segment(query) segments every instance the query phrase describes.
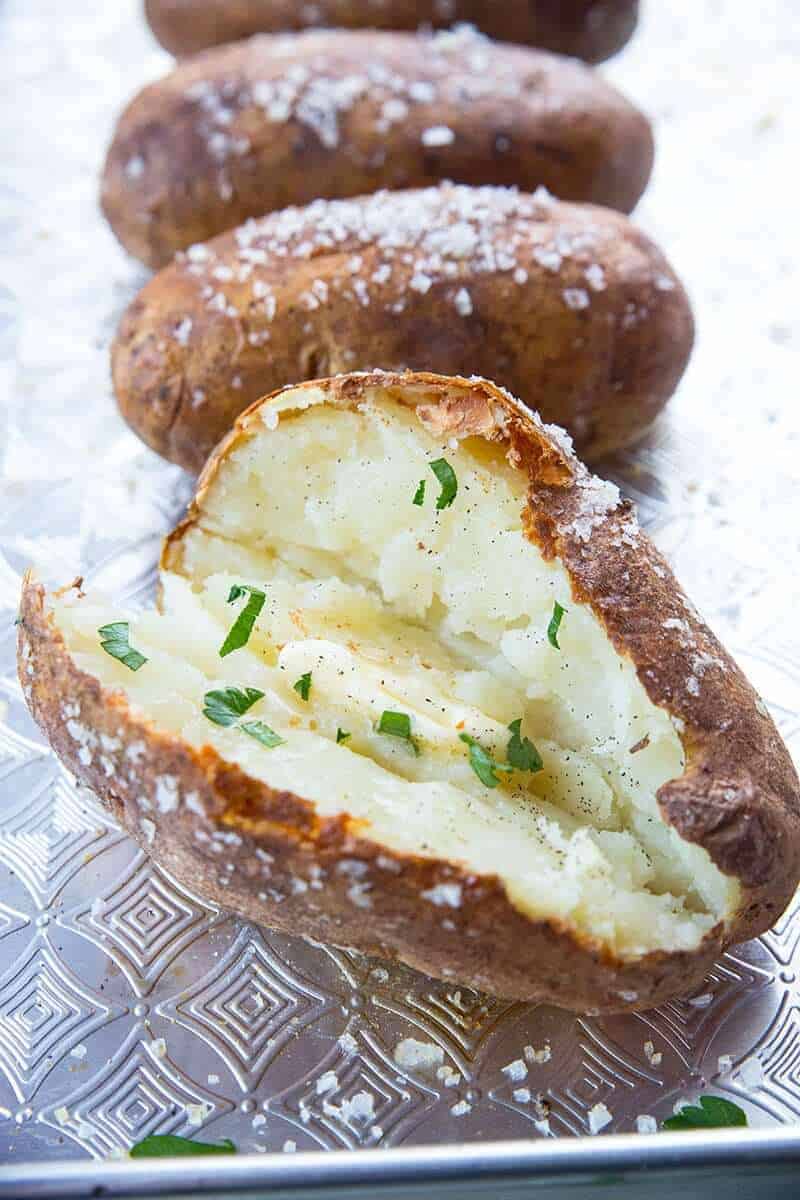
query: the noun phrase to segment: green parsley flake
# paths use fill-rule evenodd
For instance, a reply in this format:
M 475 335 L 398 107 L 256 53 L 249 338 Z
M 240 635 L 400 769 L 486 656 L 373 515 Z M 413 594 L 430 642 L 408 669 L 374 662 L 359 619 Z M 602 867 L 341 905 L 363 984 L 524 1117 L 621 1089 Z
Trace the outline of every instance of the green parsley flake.
M 130 1158 L 159 1157 L 192 1156 L 222 1154 L 233 1154 L 237 1152 L 235 1144 L 229 1139 L 225 1139 L 219 1144 L 203 1143 L 172 1134 L 168 1135 L 151 1135 L 134 1145 L 129 1152 Z
M 293 685 L 293 689 L 297 692 L 304 701 L 308 701 L 311 688 L 312 672 L 306 672 Z
M 247 602 L 228 633 L 219 651 L 219 656 L 224 657 L 247 644 L 252 632 L 255 622 L 263 607 L 266 599 L 264 592 L 248 585 L 235 584 L 231 587 L 228 597 L 228 604 L 233 603 L 243 596 L 248 595 Z
M 129 639 L 129 622 L 115 622 L 99 628 L 98 633 L 101 640 L 101 647 L 104 651 L 134 672 L 139 670 L 148 660 L 145 656 L 130 646 Z
M 347 741 L 351 737 L 351 733 L 343 730 L 341 728 L 337 728 L 336 743 L 341 744 Z
M 239 727 L 241 730 L 258 741 L 267 748 L 273 748 L 281 744 L 285 744 L 285 740 L 273 731 L 269 726 L 258 720 L 241 723 Z
M 535 745 L 526 737 L 521 737 L 521 717 L 512 722 L 508 727 L 512 735 L 507 747 L 507 761 L 514 769 L 536 773 L 543 769 L 543 761 Z
M 558 641 L 558 634 L 562 619 L 567 610 L 556 601 L 554 604 L 553 613 L 548 626 L 547 632 L 547 636 L 550 643 L 555 649 L 560 650 L 561 648 Z
M 477 740 L 467 733 L 462 733 L 458 736 L 469 748 L 469 759 L 471 767 L 482 783 L 489 788 L 496 788 L 500 782 L 495 772 L 499 771 L 507 774 L 512 772 L 512 767 L 496 762 Z
M 411 732 L 411 719 L 407 714 L 385 710 L 381 716 L 377 728 L 377 732 L 408 741 L 417 757 L 420 752 L 418 746 Z
M 663 1122 L 663 1128 L 670 1131 L 747 1126 L 748 1120 L 745 1112 L 734 1103 L 721 1097 L 705 1095 L 699 1097 L 699 1106 L 685 1106 L 677 1113 Z
M 263 722 L 256 720 L 241 722 L 240 718 L 265 695 L 262 691 L 252 688 L 239 689 L 231 687 L 205 693 L 203 713 L 211 722 L 224 727 L 235 727 L 270 749 L 285 743 L 284 739 Z
M 450 506 L 456 498 L 458 487 L 456 474 L 450 464 L 444 459 L 438 459 L 430 464 L 431 469 L 441 485 L 441 491 L 435 507 L 440 511 Z
M 211 691 L 205 694 L 203 713 L 209 720 L 218 725 L 225 727 L 229 727 L 236 724 L 241 716 L 245 714 L 253 705 L 263 698 L 264 693 L 257 689 L 247 688 L 243 690 L 232 687 Z
M 413 504 L 417 506 L 422 506 L 424 503 L 426 487 L 426 482 L 424 478 L 420 482 L 413 498 Z

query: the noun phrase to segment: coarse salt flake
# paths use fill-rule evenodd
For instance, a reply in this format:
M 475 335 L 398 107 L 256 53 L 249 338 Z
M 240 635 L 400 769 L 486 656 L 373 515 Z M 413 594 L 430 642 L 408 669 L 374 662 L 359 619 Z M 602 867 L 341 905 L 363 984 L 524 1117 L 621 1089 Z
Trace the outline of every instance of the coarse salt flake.
M 371 1122 L 374 1117 L 374 1097 L 372 1093 L 364 1090 L 355 1093 L 351 1098 L 345 1098 L 339 1107 L 328 1102 L 323 1102 L 323 1110 L 325 1114 L 339 1120 L 345 1124 L 354 1121 L 362 1123 Z
M 381 110 L 381 115 L 383 119 L 391 123 L 396 123 L 405 120 L 409 113 L 409 106 L 405 101 L 399 98 L 391 98 L 384 103 Z
M 414 274 L 409 282 L 409 288 L 424 295 L 429 291 L 433 283 L 432 278 L 423 272 L 418 271 Z
M 549 1043 L 546 1043 L 540 1050 L 531 1045 L 526 1045 L 523 1049 L 524 1058 L 528 1063 L 541 1065 L 550 1061 L 552 1057 L 552 1052 Z
M 473 304 L 470 294 L 466 288 L 462 288 L 455 294 L 454 301 L 456 310 L 460 316 L 465 317 L 473 314 Z
M 606 286 L 605 274 L 603 268 L 598 264 L 593 264 L 584 270 L 584 275 L 592 290 L 599 291 L 605 290 Z
M 330 1070 L 323 1073 L 316 1083 L 316 1091 L 317 1095 L 324 1095 L 337 1090 L 339 1083 L 337 1074 L 334 1071 Z
M 420 893 L 422 898 L 438 906 L 447 906 L 453 908 L 460 908 L 462 896 L 461 885 L 456 883 L 441 883 Z
M 563 299 L 568 308 L 574 311 L 578 311 L 586 309 L 590 303 L 590 298 L 588 293 L 585 289 L 577 288 L 565 288 L 562 293 Z
M 592 1106 L 588 1113 L 588 1125 L 590 1134 L 595 1135 L 610 1124 L 613 1118 L 611 1113 L 604 1103 L 600 1102 Z
M 648 1040 L 644 1044 L 644 1053 L 650 1065 L 656 1067 L 662 1064 L 663 1057 L 663 1053 L 655 1050 L 654 1043 Z
M 394 1051 L 394 1061 L 402 1068 L 406 1070 L 425 1069 L 432 1069 L 439 1066 L 443 1063 L 444 1055 L 443 1049 L 437 1045 L 419 1041 L 413 1038 L 405 1038 L 398 1043 Z
M 430 127 L 423 131 L 421 138 L 423 145 L 427 147 L 442 147 L 452 144 L 455 140 L 455 134 L 448 126 L 436 126 Z
M 193 325 L 193 320 L 189 317 L 184 317 L 173 330 L 173 338 L 183 347 L 187 346 Z
M 156 787 L 155 800 L 157 808 L 163 813 L 167 813 L 177 809 L 179 802 L 178 781 L 175 776 L 166 775 L 159 777 L 156 781 Z
M 414 81 L 409 85 L 408 92 L 409 97 L 414 101 L 421 104 L 434 102 L 436 96 L 436 91 L 434 86 L 430 83 L 426 81 Z
M 516 1059 L 500 1069 L 511 1081 L 518 1082 L 523 1080 L 527 1077 L 528 1071 L 526 1065 L 522 1059 Z
M 351 1056 L 357 1052 L 358 1044 L 354 1036 L 350 1033 L 346 1031 L 341 1034 L 337 1040 L 338 1048 L 347 1056 Z

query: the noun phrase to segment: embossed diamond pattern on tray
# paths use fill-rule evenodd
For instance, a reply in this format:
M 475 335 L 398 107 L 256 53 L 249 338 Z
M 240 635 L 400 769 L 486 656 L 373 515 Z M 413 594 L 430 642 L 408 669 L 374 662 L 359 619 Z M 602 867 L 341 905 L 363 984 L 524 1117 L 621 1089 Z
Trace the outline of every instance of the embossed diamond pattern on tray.
M 51 756 L 41 771 L 40 783 L 27 790 L 15 788 L 8 798 L 13 803 L 16 794 L 17 804 L 0 818 L 0 859 L 16 872 L 40 907 L 46 908 L 74 875 L 80 871 L 90 857 L 122 840 L 122 834 L 87 793 L 80 795 L 72 782 Z
M 61 924 L 96 940 L 124 972 L 132 987 L 140 996 L 147 993 L 175 959 L 196 939 L 203 935 L 218 918 L 218 909 L 192 896 L 141 852 L 136 855 L 125 876 L 91 899 L 85 898 L 76 907 L 59 918 Z
M 271 950 L 266 936 L 246 925 L 212 971 L 159 1008 L 159 1012 L 187 1028 L 220 1055 L 245 1092 L 257 1086 L 270 1061 L 279 1054 L 287 1041 L 300 1035 L 303 1028 L 332 1006 L 330 1002 L 307 981 L 302 980 Z
M 375 998 L 376 1004 L 403 1017 L 419 1026 L 417 1037 L 426 1037 L 444 1048 L 463 1075 L 471 1076 L 486 1044 L 500 1026 L 522 1010 L 523 1006 L 477 993 L 470 989 L 433 982 L 430 986 L 417 988 L 407 993 L 399 1004 L 396 998 Z
M 755 1125 L 800 1119 L 800 913 L 796 902 L 764 939 L 723 958 L 695 999 L 631 1017 L 577 1019 L 551 1009 L 486 998 L 344 950 L 312 946 L 228 920 L 151 866 L 58 766 L 26 713 L 15 671 L 13 619 L 22 571 L 30 564 L 49 582 L 62 583 L 77 571 L 120 598 L 143 604 L 152 593 L 160 535 L 173 523 L 190 493 L 190 480 L 143 449 L 126 431 L 109 398 L 107 350 L 118 316 L 148 274 L 118 250 L 96 211 L 96 178 L 114 115 L 140 85 L 169 66 L 145 32 L 138 0 L 73 7 L 67 22 L 51 3 L 6 0 L 0 9 L 3 176 L 0 188 L 4 273 L 0 296 L 0 940 L 0 1157 L 101 1158 L 154 1131 L 232 1138 L 244 1149 L 279 1150 L 288 1137 L 300 1147 L 343 1147 L 546 1135 L 535 1097 L 547 1101 L 551 1134 L 585 1135 L 592 1103 L 607 1104 L 614 1130 L 632 1130 L 638 1112 L 666 1116 L 677 1099 L 710 1087 L 741 1102 Z M 795 103 L 796 46 L 783 0 L 767 0 L 754 27 L 748 5 L 731 5 L 724 29 L 712 0 L 688 7 L 647 5 L 639 40 L 604 71 L 649 107 L 657 122 L 660 166 L 639 216 L 686 277 L 698 311 L 700 336 L 696 357 L 668 415 L 643 446 L 609 466 L 697 602 L 763 693 L 790 747 L 800 753 L 797 496 L 800 431 L 797 420 L 797 253 L 784 234 L 797 222 L 792 189 L 770 187 L 770 221 L 731 180 L 749 161 L 764 185 L 783 176 Z M 437 1045 L 452 1075 L 400 1071 L 393 1051 L 408 1036 Z M 675 103 L 674 61 L 694 63 Z M 528 1074 L 515 1082 L 502 1068 L 522 1058 Z M 528 1062 L 523 1049 L 548 1045 L 552 1056 Z M 750 87 L 740 89 L 743 45 Z
M 788 995 L 784 1000 L 779 1013 L 762 1041 L 748 1058 L 747 1062 L 757 1061 L 763 1078 L 759 1090 L 759 1101 L 781 1120 L 797 1120 L 800 1115 L 800 1006 Z M 743 1077 L 744 1066 L 740 1065 L 733 1075 L 731 1090 L 747 1096 L 752 1089 Z
M 12 933 L 29 925 L 31 920 L 30 916 L 22 912 L 17 911 L 8 905 L 0 903 L 0 940 Z
M 13 963 L 0 980 L 0 1069 L 7 1077 L 20 1100 L 29 1100 L 34 1096 L 56 1059 L 68 1054 L 72 1048 L 124 1011 L 118 1006 L 104 1002 L 87 990 L 44 937 L 33 940 L 22 959 Z
M 339 1044 L 304 1078 L 269 1103 L 269 1108 L 306 1129 L 322 1146 L 354 1148 L 360 1145 L 392 1144 L 403 1140 L 423 1118 L 436 1099 L 436 1091 L 419 1080 L 404 1078 L 373 1035 L 362 1030 L 356 1041 L 357 1049 L 355 1053 Z
M 154 1042 L 137 1026 L 103 1070 L 79 1089 L 43 1111 L 40 1119 L 76 1139 L 78 1143 L 96 1157 L 104 1158 L 112 1151 L 124 1151 L 133 1143 L 153 1134 L 175 1134 L 192 1137 L 210 1121 L 231 1110 L 230 1103 L 184 1075 L 174 1064 L 154 1051 Z

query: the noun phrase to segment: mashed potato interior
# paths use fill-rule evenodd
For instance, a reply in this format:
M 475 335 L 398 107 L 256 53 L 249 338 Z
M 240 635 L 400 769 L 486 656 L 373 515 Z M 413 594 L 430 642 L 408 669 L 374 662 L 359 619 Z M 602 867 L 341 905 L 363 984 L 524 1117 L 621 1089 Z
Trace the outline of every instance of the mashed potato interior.
M 681 742 L 668 715 L 650 702 L 630 662 L 617 654 L 591 611 L 573 599 L 565 569 L 544 559 L 522 535 L 526 477 L 483 439 L 436 440 L 413 413 L 377 389 L 354 411 L 332 407 L 316 389 L 284 394 L 231 453 L 211 485 L 202 520 L 184 539 L 180 564 L 163 575 L 163 610 L 130 615 L 94 598 L 56 600 L 57 619 L 80 666 L 125 693 L 141 714 L 198 747 L 208 744 L 270 786 L 306 797 L 323 814 L 348 813 L 362 822 L 363 833 L 391 849 L 451 860 L 474 873 L 500 876 L 514 905 L 530 916 L 557 918 L 628 958 L 656 949 L 689 949 L 736 904 L 736 883 L 718 872 L 703 849 L 686 843 L 659 818 L 656 789 L 685 769 Z M 264 692 L 243 719 L 263 722 L 284 741 L 270 749 L 235 725 L 223 728 L 203 715 L 205 693 L 225 686 Z M 218 650 L 248 598 L 228 603 L 233 585 L 248 585 L 266 596 L 247 644 L 222 659 Z M 128 619 L 131 642 L 149 661 L 135 673 L 100 649 L 99 626 Z M 520 719 L 520 732 L 539 752 L 542 768 L 507 770 L 512 723 Z M 431 466 L 443 458 L 455 473 L 458 491 L 450 506 L 437 508 L 442 485 Z M 494 763 L 497 786 L 487 786 L 462 735 L 472 738 Z M 380 730 L 385 711 L 407 717 L 413 742 Z M 554 647 L 547 633 L 556 602 L 565 609 Z M 294 686 L 310 673 L 308 699 Z

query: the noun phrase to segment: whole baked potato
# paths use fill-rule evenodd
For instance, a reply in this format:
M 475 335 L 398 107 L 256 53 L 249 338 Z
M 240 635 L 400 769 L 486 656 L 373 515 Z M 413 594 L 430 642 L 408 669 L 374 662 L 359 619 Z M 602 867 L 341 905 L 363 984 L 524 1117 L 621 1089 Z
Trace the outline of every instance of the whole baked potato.
M 769 928 L 789 901 L 800 877 L 800 784 L 764 705 L 694 610 L 614 486 L 592 477 L 570 452 L 568 438 L 484 380 L 377 372 L 291 387 L 249 408 L 209 461 L 188 517 L 167 540 L 162 558 L 160 610 L 132 615 L 76 586 L 51 596 L 29 577 L 24 586 L 18 644 L 20 679 L 33 714 L 70 770 L 93 790 L 151 855 L 200 895 L 275 928 L 401 960 L 435 975 L 502 995 L 597 1012 L 643 1008 L 694 990 L 722 949 Z
M 445 186 L 420 192 L 382 194 L 285 210 L 191 249 L 149 282 L 124 314 L 112 351 L 113 383 L 122 414 L 139 436 L 160 454 L 196 472 L 237 415 L 255 399 L 287 383 L 356 369 L 408 367 L 493 377 L 550 420 L 567 427 L 583 455 L 594 457 L 633 442 L 647 429 L 671 395 L 686 365 L 693 339 L 692 315 L 683 288 L 658 249 L 622 216 L 604 209 L 562 204 L 510 190 Z
M 422 25 L 441 27 L 458 21 L 473 24 L 491 37 L 521 44 L 529 44 L 596 62 L 610 57 L 626 43 L 636 27 L 639 0 L 316 0 L 312 5 L 290 0 L 144 0 L 149 25 L 163 46 L 177 55 L 189 54 L 216 44 L 238 40 L 259 33 L 301 29 L 313 26 L 413 30 Z
M 650 123 L 623 96 L 583 64 L 522 47 L 496 45 L 468 30 L 431 36 L 350 31 L 326 31 L 262 37 L 214 50 L 178 65 L 167 77 L 144 88 L 123 112 L 107 157 L 100 191 L 103 211 L 121 243 L 150 266 L 164 265 L 176 251 L 269 211 L 322 198 L 348 197 L 379 190 L 425 186 L 445 179 L 467 184 L 515 185 L 531 191 L 541 184 L 564 200 L 591 201 L 630 212 L 647 184 L 654 156 Z

